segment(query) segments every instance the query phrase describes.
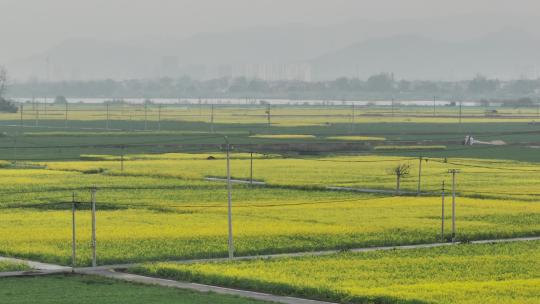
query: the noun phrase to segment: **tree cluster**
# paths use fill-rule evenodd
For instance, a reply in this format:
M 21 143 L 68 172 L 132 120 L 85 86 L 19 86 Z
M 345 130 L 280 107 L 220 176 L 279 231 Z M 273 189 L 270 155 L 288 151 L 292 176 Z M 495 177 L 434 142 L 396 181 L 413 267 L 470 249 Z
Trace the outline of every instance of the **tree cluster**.
M 478 75 L 474 79 L 463 81 L 444 81 L 398 80 L 390 73 L 380 73 L 365 80 L 354 78 L 340 78 L 329 81 L 310 82 L 294 81 L 264 81 L 259 79 L 235 78 L 223 78 L 204 81 L 200 81 L 185 77 L 176 79 L 170 78 L 116 81 L 110 80 L 43 83 L 38 81 L 15 84 L 10 88 L 11 95 L 19 97 L 40 96 L 62 96 L 85 98 L 188 98 L 269 98 L 335 100 L 375 100 L 379 99 L 414 100 L 430 100 L 434 98 L 441 100 L 516 100 L 522 98 L 528 98 L 535 101 L 540 94 L 540 80 L 521 80 L 503 81 Z
M 7 88 L 8 78 L 6 69 L 2 66 L 0 66 L 0 112 L 16 113 L 18 111 L 18 107 L 15 104 L 4 98 Z

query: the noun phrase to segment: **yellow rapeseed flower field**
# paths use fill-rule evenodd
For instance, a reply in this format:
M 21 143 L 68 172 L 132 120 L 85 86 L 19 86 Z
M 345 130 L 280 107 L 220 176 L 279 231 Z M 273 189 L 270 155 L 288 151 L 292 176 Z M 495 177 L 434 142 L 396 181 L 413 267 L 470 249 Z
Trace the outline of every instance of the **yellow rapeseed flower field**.
M 335 186 L 374 189 L 396 190 L 396 177 L 390 171 L 399 164 L 409 164 L 411 169 L 410 175 L 403 177 L 401 181 L 401 189 L 407 191 L 417 191 L 419 158 L 388 156 L 351 156 L 287 158 L 269 157 L 256 155 L 253 164 L 254 179 L 278 186 L 320 187 Z M 509 199 L 536 201 L 540 195 L 540 171 L 536 164 L 523 162 L 499 160 L 466 159 L 462 158 L 434 159 L 424 158 L 422 164 L 422 172 L 421 187 L 422 191 L 437 195 L 441 192 L 442 182 L 446 181 L 447 189 L 450 189 L 451 177 L 447 170 L 456 168 L 462 170 L 457 179 L 457 190 L 460 196 Z M 133 160 L 124 163 L 124 174 L 142 176 L 146 175 L 183 178 L 188 179 L 202 179 L 208 176 L 225 178 L 226 170 L 224 154 L 165 154 L 162 160 L 153 156 L 129 156 L 125 159 Z M 45 163 L 52 170 L 88 171 L 105 169 L 108 174 L 120 174 L 120 161 L 67 162 Z M 250 175 L 250 165 L 249 154 L 234 152 L 231 167 L 233 177 L 239 179 L 248 179 Z M 208 155 L 218 159 L 211 161 L 207 160 Z
M 83 161 L 44 163 L 44 169 L 0 169 L 0 178 L 3 188 L 0 198 L 0 253 L 68 264 L 70 255 L 71 197 L 73 191 L 79 204 L 78 241 L 81 265 L 87 265 L 90 257 L 89 188 L 97 187 L 99 263 L 105 264 L 118 262 L 225 256 L 227 243 L 227 191 L 224 183 L 203 181 L 204 176 L 225 176 L 224 154 L 168 154 L 159 156 L 129 155 L 122 174 L 118 159 L 105 157 L 109 161 Z M 325 185 L 392 189 L 395 180 L 386 170 L 398 163 L 419 161 L 393 157 L 280 158 L 255 155 L 255 178 L 270 183 L 268 187 L 251 187 L 247 185 L 233 185 L 233 224 L 236 249 L 239 255 L 436 242 L 440 241 L 441 199 L 436 193 L 421 197 L 411 196 L 404 197 L 326 190 Z M 534 170 L 534 165 L 515 162 L 497 162 L 502 171 L 475 167 L 464 170 L 458 179 L 457 222 L 458 239 L 465 240 L 539 235 L 540 227 L 540 206 L 534 202 L 536 185 L 535 172 L 525 180 L 516 169 Z M 425 176 L 423 188 L 435 191 L 439 180 L 448 178 L 447 169 L 454 164 L 429 161 L 424 167 Z M 235 154 L 231 163 L 234 178 L 247 178 L 249 173 L 249 154 Z M 453 163 L 484 164 L 481 160 L 455 159 Z M 414 189 L 417 181 L 412 177 L 404 182 L 405 189 Z M 447 198 L 446 231 L 450 230 L 450 200 Z M 474 174 L 491 170 L 495 174 Z M 492 181 L 502 177 L 506 178 L 497 184 Z M 478 193 L 493 191 L 493 196 Z
M 477 245 L 461 245 L 449 247 L 362 253 L 346 253 L 320 257 L 308 257 L 213 263 L 184 264 L 168 263 L 159 263 L 144 265 L 131 270 L 145 274 L 195 282 L 261 291 L 348 303 L 458 303 L 471 304 L 484 303 L 495 304 L 502 303 L 529 304 L 538 303 L 540 292 L 540 240 L 535 242 Z

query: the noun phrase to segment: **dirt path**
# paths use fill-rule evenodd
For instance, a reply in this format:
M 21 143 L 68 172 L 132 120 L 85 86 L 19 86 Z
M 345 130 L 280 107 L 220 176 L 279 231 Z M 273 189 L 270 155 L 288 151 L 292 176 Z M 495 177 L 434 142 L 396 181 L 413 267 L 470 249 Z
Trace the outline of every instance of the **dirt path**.
M 294 304 L 331 304 L 330 302 L 326 302 L 283 296 L 279 296 L 263 293 L 213 286 L 208 285 L 182 282 L 171 280 L 149 277 L 103 269 L 86 269 L 77 271 L 77 273 L 89 275 L 94 275 L 119 280 L 142 284 L 157 285 L 172 288 L 184 289 L 204 293 L 210 292 L 225 295 L 230 295 L 257 300 L 266 301 L 275 303 Z
M 120 272 L 116 272 L 115 269 L 126 269 L 139 264 L 122 264 L 118 265 L 109 265 L 92 268 L 79 268 L 75 269 L 75 273 L 86 275 L 94 275 L 119 280 L 142 284 L 157 285 L 167 287 L 191 290 L 204 293 L 212 292 L 225 295 L 232 295 L 247 298 L 277 303 L 292 304 L 331 304 L 333 303 L 291 297 L 279 296 L 268 294 L 221 287 L 156 278 Z M 19 263 L 25 263 L 34 269 L 30 271 L 10 272 L 0 273 L 0 278 L 7 277 L 47 275 L 61 273 L 69 273 L 73 270 L 69 267 L 26 260 L 0 257 L 0 261 L 14 262 Z M 407 250 L 425 248 L 432 248 L 446 246 L 454 246 L 462 243 L 457 242 L 455 243 L 439 243 L 412 245 L 360 248 L 348 250 L 351 252 L 366 252 L 388 250 Z M 263 259 L 310 256 L 321 256 L 335 254 L 342 251 L 336 250 L 326 250 L 328 251 L 307 252 L 254 256 L 238 257 L 237 260 Z M 506 239 L 472 241 L 471 244 L 479 244 L 517 242 L 536 241 L 540 240 L 540 237 L 523 237 Z M 224 258 L 220 259 L 205 259 L 177 261 L 177 263 L 190 263 L 228 260 Z
M 451 246 L 462 244 L 461 242 L 455 242 L 453 243 L 436 243 L 411 245 L 391 246 L 370 247 L 350 249 L 345 251 L 354 253 L 393 250 L 405 250 Z M 311 256 L 322 256 L 336 254 L 344 251 L 342 250 L 320 250 L 322 251 L 303 252 L 276 254 L 250 256 L 243 256 L 235 257 L 235 260 L 249 260 L 262 259 L 285 258 Z M 536 241 L 540 241 L 540 236 L 538 237 L 526 237 L 503 239 L 481 240 L 468 242 L 468 244 L 481 244 L 498 243 L 515 242 Z M 105 265 L 94 268 L 78 268 L 77 270 L 99 269 L 104 270 L 111 269 L 124 270 L 141 264 L 139 263 L 127 263 L 125 264 Z M 228 261 L 228 258 L 215 258 L 211 259 L 197 259 L 170 261 L 173 263 L 178 263 L 189 264 L 207 262 L 215 262 Z

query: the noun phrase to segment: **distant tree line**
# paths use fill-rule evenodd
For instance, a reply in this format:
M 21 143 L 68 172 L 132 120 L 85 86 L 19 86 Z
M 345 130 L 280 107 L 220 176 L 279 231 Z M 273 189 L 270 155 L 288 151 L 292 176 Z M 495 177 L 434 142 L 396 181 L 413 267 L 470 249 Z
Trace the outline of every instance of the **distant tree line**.
M 10 88 L 10 97 L 47 97 L 61 96 L 85 98 L 109 98 L 113 99 L 130 98 L 273 98 L 333 100 L 375 100 L 379 99 L 414 100 L 430 100 L 434 98 L 441 100 L 475 100 L 498 101 L 523 99 L 536 102 L 540 94 L 540 79 L 503 81 L 478 75 L 474 79 L 462 81 L 447 81 L 395 80 L 392 73 L 381 73 L 364 80 L 355 78 L 341 78 L 330 81 L 311 82 L 293 81 L 265 81 L 258 79 L 236 78 L 223 78 L 204 81 L 200 81 L 185 77 L 176 79 L 166 78 L 147 80 L 131 80 L 117 81 L 111 80 L 62 82 L 46 83 L 37 81 L 13 84 Z
M 18 108 L 15 104 L 8 100 L 4 98 L 5 93 L 7 92 L 8 78 L 7 70 L 2 66 L 0 66 L 0 112 L 3 112 L 14 113 L 18 112 Z

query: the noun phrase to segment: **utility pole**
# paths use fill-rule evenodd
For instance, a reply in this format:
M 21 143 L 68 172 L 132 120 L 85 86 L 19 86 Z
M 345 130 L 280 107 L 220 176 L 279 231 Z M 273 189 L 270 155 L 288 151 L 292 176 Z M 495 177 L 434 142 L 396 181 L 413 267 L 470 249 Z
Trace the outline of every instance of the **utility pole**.
M 109 104 L 107 101 L 106 106 L 106 130 L 109 130 L 109 121 L 110 117 L 109 110 Z
M 253 184 L 253 152 L 250 152 L 250 186 L 254 185 Z
M 160 103 L 158 106 L 158 131 L 161 131 L 161 109 L 162 105 Z
M 21 102 L 20 109 L 20 134 L 22 137 L 24 130 L 24 125 L 23 114 L 24 110 L 24 106 Z
M 47 104 L 48 106 L 47 102 L 47 98 L 45 96 L 44 103 L 44 116 L 46 120 L 48 118 L 47 109 Z
M 16 165 L 17 161 L 17 135 L 15 131 L 13 138 L 13 161 Z
M 226 147 L 227 167 L 227 177 L 228 199 L 228 251 L 229 259 L 234 259 L 234 248 L 233 237 L 232 214 L 232 187 L 231 183 L 230 164 L 230 145 L 227 136 L 225 136 Z
M 38 101 L 36 101 L 35 108 L 36 109 L 35 116 L 35 126 L 37 127 L 39 124 L 39 108 Z
M 391 103 L 391 116 L 394 117 L 394 98 L 392 98 Z
M 211 125 L 211 133 L 214 133 L 214 104 L 212 104 L 211 107 L 211 117 L 210 121 Z
M 72 196 L 72 273 L 76 272 L 75 271 L 76 263 L 76 209 L 75 194 L 73 191 Z
M 462 121 L 462 103 L 460 100 L 459 109 L 459 122 L 461 125 Z
M 145 121 L 144 128 L 145 132 L 147 129 L 147 110 L 148 104 L 149 103 L 145 102 L 144 109 L 144 117 Z
M 436 115 L 436 96 L 434 96 L 433 99 L 433 117 L 437 116 Z
M 418 183 L 417 192 L 417 196 L 420 196 L 421 192 L 421 184 L 422 168 L 422 164 L 423 158 L 421 155 L 419 158 L 419 168 Z
M 91 194 L 92 224 L 92 267 L 96 267 L 97 265 L 96 252 L 96 194 L 97 190 L 94 186 L 91 191 Z
M 445 183 L 443 180 L 442 185 L 442 201 L 441 220 L 441 241 L 444 242 L 444 233 L 445 215 Z
M 124 150 L 125 146 L 122 146 L 121 149 L 121 160 L 120 158 L 121 164 L 121 174 L 125 173 L 124 172 Z
M 267 106 L 266 112 L 267 116 L 267 120 L 268 128 L 269 130 L 271 126 L 271 107 L 269 103 Z
M 352 103 L 352 107 L 351 124 L 351 132 L 354 133 L 355 129 L 355 105 L 356 104 Z
M 66 100 L 65 107 L 65 121 L 64 126 L 65 124 L 64 128 L 67 129 L 68 123 L 68 104 Z
M 456 187 L 456 174 L 460 172 L 458 169 L 452 169 L 448 171 L 448 172 L 452 174 L 452 242 L 455 242 L 456 234 L 456 207 L 455 203 L 456 193 L 455 191 Z

